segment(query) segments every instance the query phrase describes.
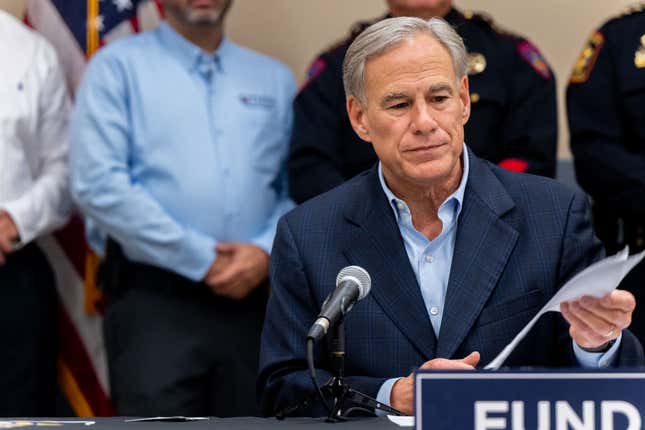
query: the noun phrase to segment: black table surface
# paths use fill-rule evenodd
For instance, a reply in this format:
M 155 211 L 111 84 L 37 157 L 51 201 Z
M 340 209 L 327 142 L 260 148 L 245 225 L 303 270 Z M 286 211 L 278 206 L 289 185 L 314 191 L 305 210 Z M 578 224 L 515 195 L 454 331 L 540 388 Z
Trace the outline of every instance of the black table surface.
M 352 429 L 378 430 L 383 429 L 404 429 L 389 421 L 386 417 L 368 418 L 357 418 L 350 421 L 337 423 L 328 423 L 322 418 L 290 418 L 280 421 L 274 418 L 239 417 L 235 418 L 218 418 L 212 417 L 207 420 L 183 422 L 150 421 L 146 422 L 127 422 L 125 417 L 111 417 L 108 418 L 0 418 L 0 428 L 7 428 L 3 425 L 8 421 L 21 421 L 22 426 L 16 428 L 40 428 L 44 425 L 51 429 L 59 428 L 66 430 L 70 429 L 105 430 L 109 429 L 130 430 L 147 430 L 152 429 L 175 430 L 213 430 L 218 429 L 249 430 L 260 429 L 264 430 L 297 429 L 317 430 Z M 57 421 L 76 421 L 80 423 L 68 423 L 52 426 Z M 79 422 L 94 420 L 95 424 L 87 426 Z M 50 420 L 49 425 L 44 422 Z

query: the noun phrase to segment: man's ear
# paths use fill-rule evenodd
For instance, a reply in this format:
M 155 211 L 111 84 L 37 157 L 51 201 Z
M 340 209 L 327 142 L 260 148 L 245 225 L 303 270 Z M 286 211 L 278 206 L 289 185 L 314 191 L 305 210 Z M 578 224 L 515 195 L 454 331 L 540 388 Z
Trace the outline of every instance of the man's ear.
M 470 116 L 471 109 L 471 105 L 469 89 L 469 85 L 468 76 L 464 76 L 460 81 L 459 92 L 459 96 L 463 106 L 462 113 L 462 124 L 466 124 Z
M 349 96 L 346 101 L 346 107 L 351 124 L 354 130 L 361 139 L 368 142 L 372 142 L 367 125 L 366 107 L 354 96 Z

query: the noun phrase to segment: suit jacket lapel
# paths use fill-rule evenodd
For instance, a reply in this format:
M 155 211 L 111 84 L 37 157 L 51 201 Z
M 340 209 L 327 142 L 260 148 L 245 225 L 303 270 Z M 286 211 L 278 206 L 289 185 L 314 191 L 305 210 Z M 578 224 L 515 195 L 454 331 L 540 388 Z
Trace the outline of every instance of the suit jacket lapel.
M 412 269 L 391 207 L 380 185 L 377 168 L 373 168 L 366 176 L 367 192 L 362 194 L 362 202 L 347 210 L 346 217 L 354 226 L 349 245 L 344 251 L 350 262 L 362 266 L 370 273 L 372 280 L 372 288 L 370 294 L 392 321 L 426 359 L 434 358 L 436 341 L 434 331 L 430 322 L 416 278 Z
M 485 163 L 470 152 L 470 171 L 462 209 L 459 219 L 455 246 L 437 349 L 437 357 L 451 358 L 470 330 L 499 279 L 518 238 L 518 232 L 501 219 L 502 215 L 514 207 L 514 203 L 502 185 Z

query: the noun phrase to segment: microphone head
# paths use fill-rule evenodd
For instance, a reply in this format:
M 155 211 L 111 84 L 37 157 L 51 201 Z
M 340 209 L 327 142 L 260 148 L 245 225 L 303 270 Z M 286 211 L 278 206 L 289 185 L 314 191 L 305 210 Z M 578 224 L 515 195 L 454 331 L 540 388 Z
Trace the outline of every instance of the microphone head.
M 335 282 L 337 287 L 344 281 L 349 280 L 355 282 L 359 289 L 359 295 L 358 300 L 361 300 L 369 294 L 371 287 L 371 280 L 370 276 L 366 270 L 359 266 L 347 266 L 340 271 Z

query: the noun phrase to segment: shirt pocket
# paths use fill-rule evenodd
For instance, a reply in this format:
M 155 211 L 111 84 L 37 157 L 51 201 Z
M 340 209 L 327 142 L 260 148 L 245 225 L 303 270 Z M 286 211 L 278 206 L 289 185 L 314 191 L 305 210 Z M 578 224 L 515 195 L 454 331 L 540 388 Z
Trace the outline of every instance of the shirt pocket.
M 256 107 L 249 108 L 242 118 L 244 122 L 239 125 L 246 129 L 244 133 L 248 135 L 248 145 L 244 147 L 249 153 L 251 164 L 259 173 L 273 177 L 277 175 L 281 168 L 286 154 L 287 143 L 284 134 L 284 127 L 277 118 L 274 109 L 263 109 Z

